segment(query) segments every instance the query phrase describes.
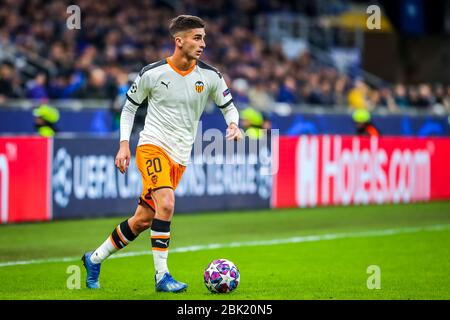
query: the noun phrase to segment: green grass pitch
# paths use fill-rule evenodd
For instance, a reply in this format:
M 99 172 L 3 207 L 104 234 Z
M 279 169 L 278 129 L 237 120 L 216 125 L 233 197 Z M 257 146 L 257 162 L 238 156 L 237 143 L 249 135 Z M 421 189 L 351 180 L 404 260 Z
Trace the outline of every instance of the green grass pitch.
M 171 253 L 169 253 L 169 268 L 176 279 L 188 283 L 188 291 L 178 294 L 154 293 L 153 260 L 150 254 L 149 232 L 145 232 L 119 254 L 130 254 L 103 262 L 100 281 L 102 288 L 98 290 L 89 290 L 84 287 L 85 275 L 80 258 L 84 252 L 96 248 L 124 218 L 114 218 L 11 225 L 0 226 L 0 299 L 149 299 L 153 300 L 172 299 L 284 299 L 450 299 L 450 201 L 404 205 L 382 205 L 213 213 L 175 215 L 172 225 Z M 202 282 L 203 270 L 210 261 L 217 258 L 226 258 L 234 262 L 241 271 L 241 282 L 236 291 L 229 294 L 210 294 Z M 381 288 L 369 290 L 366 283 L 371 275 L 366 269 L 372 265 L 379 266 Z M 67 289 L 68 276 L 76 275 L 77 266 L 81 272 L 81 289 Z M 66 271 L 74 264 L 74 275 Z

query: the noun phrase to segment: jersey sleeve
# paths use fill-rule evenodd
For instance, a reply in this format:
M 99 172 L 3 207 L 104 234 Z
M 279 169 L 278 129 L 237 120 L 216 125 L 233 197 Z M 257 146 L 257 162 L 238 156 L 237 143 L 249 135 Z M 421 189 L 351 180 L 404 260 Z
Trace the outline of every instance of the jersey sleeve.
M 126 94 L 127 99 L 132 103 L 138 106 L 146 99 L 149 93 L 150 87 L 150 81 L 149 77 L 147 73 L 143 73 L 145 74 L 139 75 L 137 76 L 135 80 L 130 87 Z
M 230 105 L 233 101 L 231 93 L 223 77 L 222 76 L 218 77 L 217 75 L 214 75 L 216 79 L 214 86 L 213 84 L 212 90 L 210 94 L 211 97 L 219 108 L 221 109 L 225 108 Z
M 127 99 L 122 109 L 120 121 L 120 142 L 125 140 L 129 141 L 132 130 L 133 125 L 136 112 L 138 108 L 147 97 L 150 91 L 149 85 L 149 81 L 148 77 L 145 73 L 138 75 L 133 83 L 130 87 L 126 94 Z
M 239 113 L 237 109 L 234 105 L 231 93 L 223 77 L 218 73 L 219 77 L 215 75 L 216 81 L 215 85 L 212 89 L 210 95 L 214 101 L 220 109 L 224 117 L 228 126 L 232 123 L 238 125 L 239 121 Z

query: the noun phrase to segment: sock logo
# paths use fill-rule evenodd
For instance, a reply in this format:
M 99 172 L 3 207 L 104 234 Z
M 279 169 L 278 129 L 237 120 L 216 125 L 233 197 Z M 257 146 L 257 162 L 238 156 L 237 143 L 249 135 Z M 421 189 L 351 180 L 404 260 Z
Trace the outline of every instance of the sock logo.
M 159 244 L 166 246 L 164 247 L 168 247 L 168 245 L 169 239 L 168 239 L 164 241 L 163 241 L 159 239 L 158 239 L 154 242 L 157 243 L 161 243 Z

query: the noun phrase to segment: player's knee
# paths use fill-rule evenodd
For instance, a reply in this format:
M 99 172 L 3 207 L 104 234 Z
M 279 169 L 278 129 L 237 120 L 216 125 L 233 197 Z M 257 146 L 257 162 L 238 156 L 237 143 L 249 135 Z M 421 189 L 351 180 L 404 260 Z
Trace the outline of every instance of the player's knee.
M 167 215 L 172 215 L 174 211 L 174 199 L 170 197 L 165 197 L 167 198 L 164 198 L 160 205 L 159 204 L 158 208 L 162 214 Z

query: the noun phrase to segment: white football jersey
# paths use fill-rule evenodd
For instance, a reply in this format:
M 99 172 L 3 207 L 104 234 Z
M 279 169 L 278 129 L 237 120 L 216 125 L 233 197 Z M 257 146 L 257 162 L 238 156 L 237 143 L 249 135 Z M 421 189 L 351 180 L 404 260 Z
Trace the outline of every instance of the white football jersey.
M 221 74 L 214 68 L 199 60 L 191 69 L 183 72 L 174 66 L 169 59 L 164 59 L 143 68 L 127 92 L 127 101 L 123 109 L 121 119 L 121 140 L 129 140 L 135 113 L 138 107 L 147 99 L 148 107 L 144 128 L 140 133 L 138 145 L 153 144 L 163 148 L 173 160 L 183 165 L 189 162 L 192 146 L 194 142 L 199 120 L 210 96 L 221 110 L 228 125 L 232 122 L 238 124 L 239 114 L 233 103 L 232 96 Z

